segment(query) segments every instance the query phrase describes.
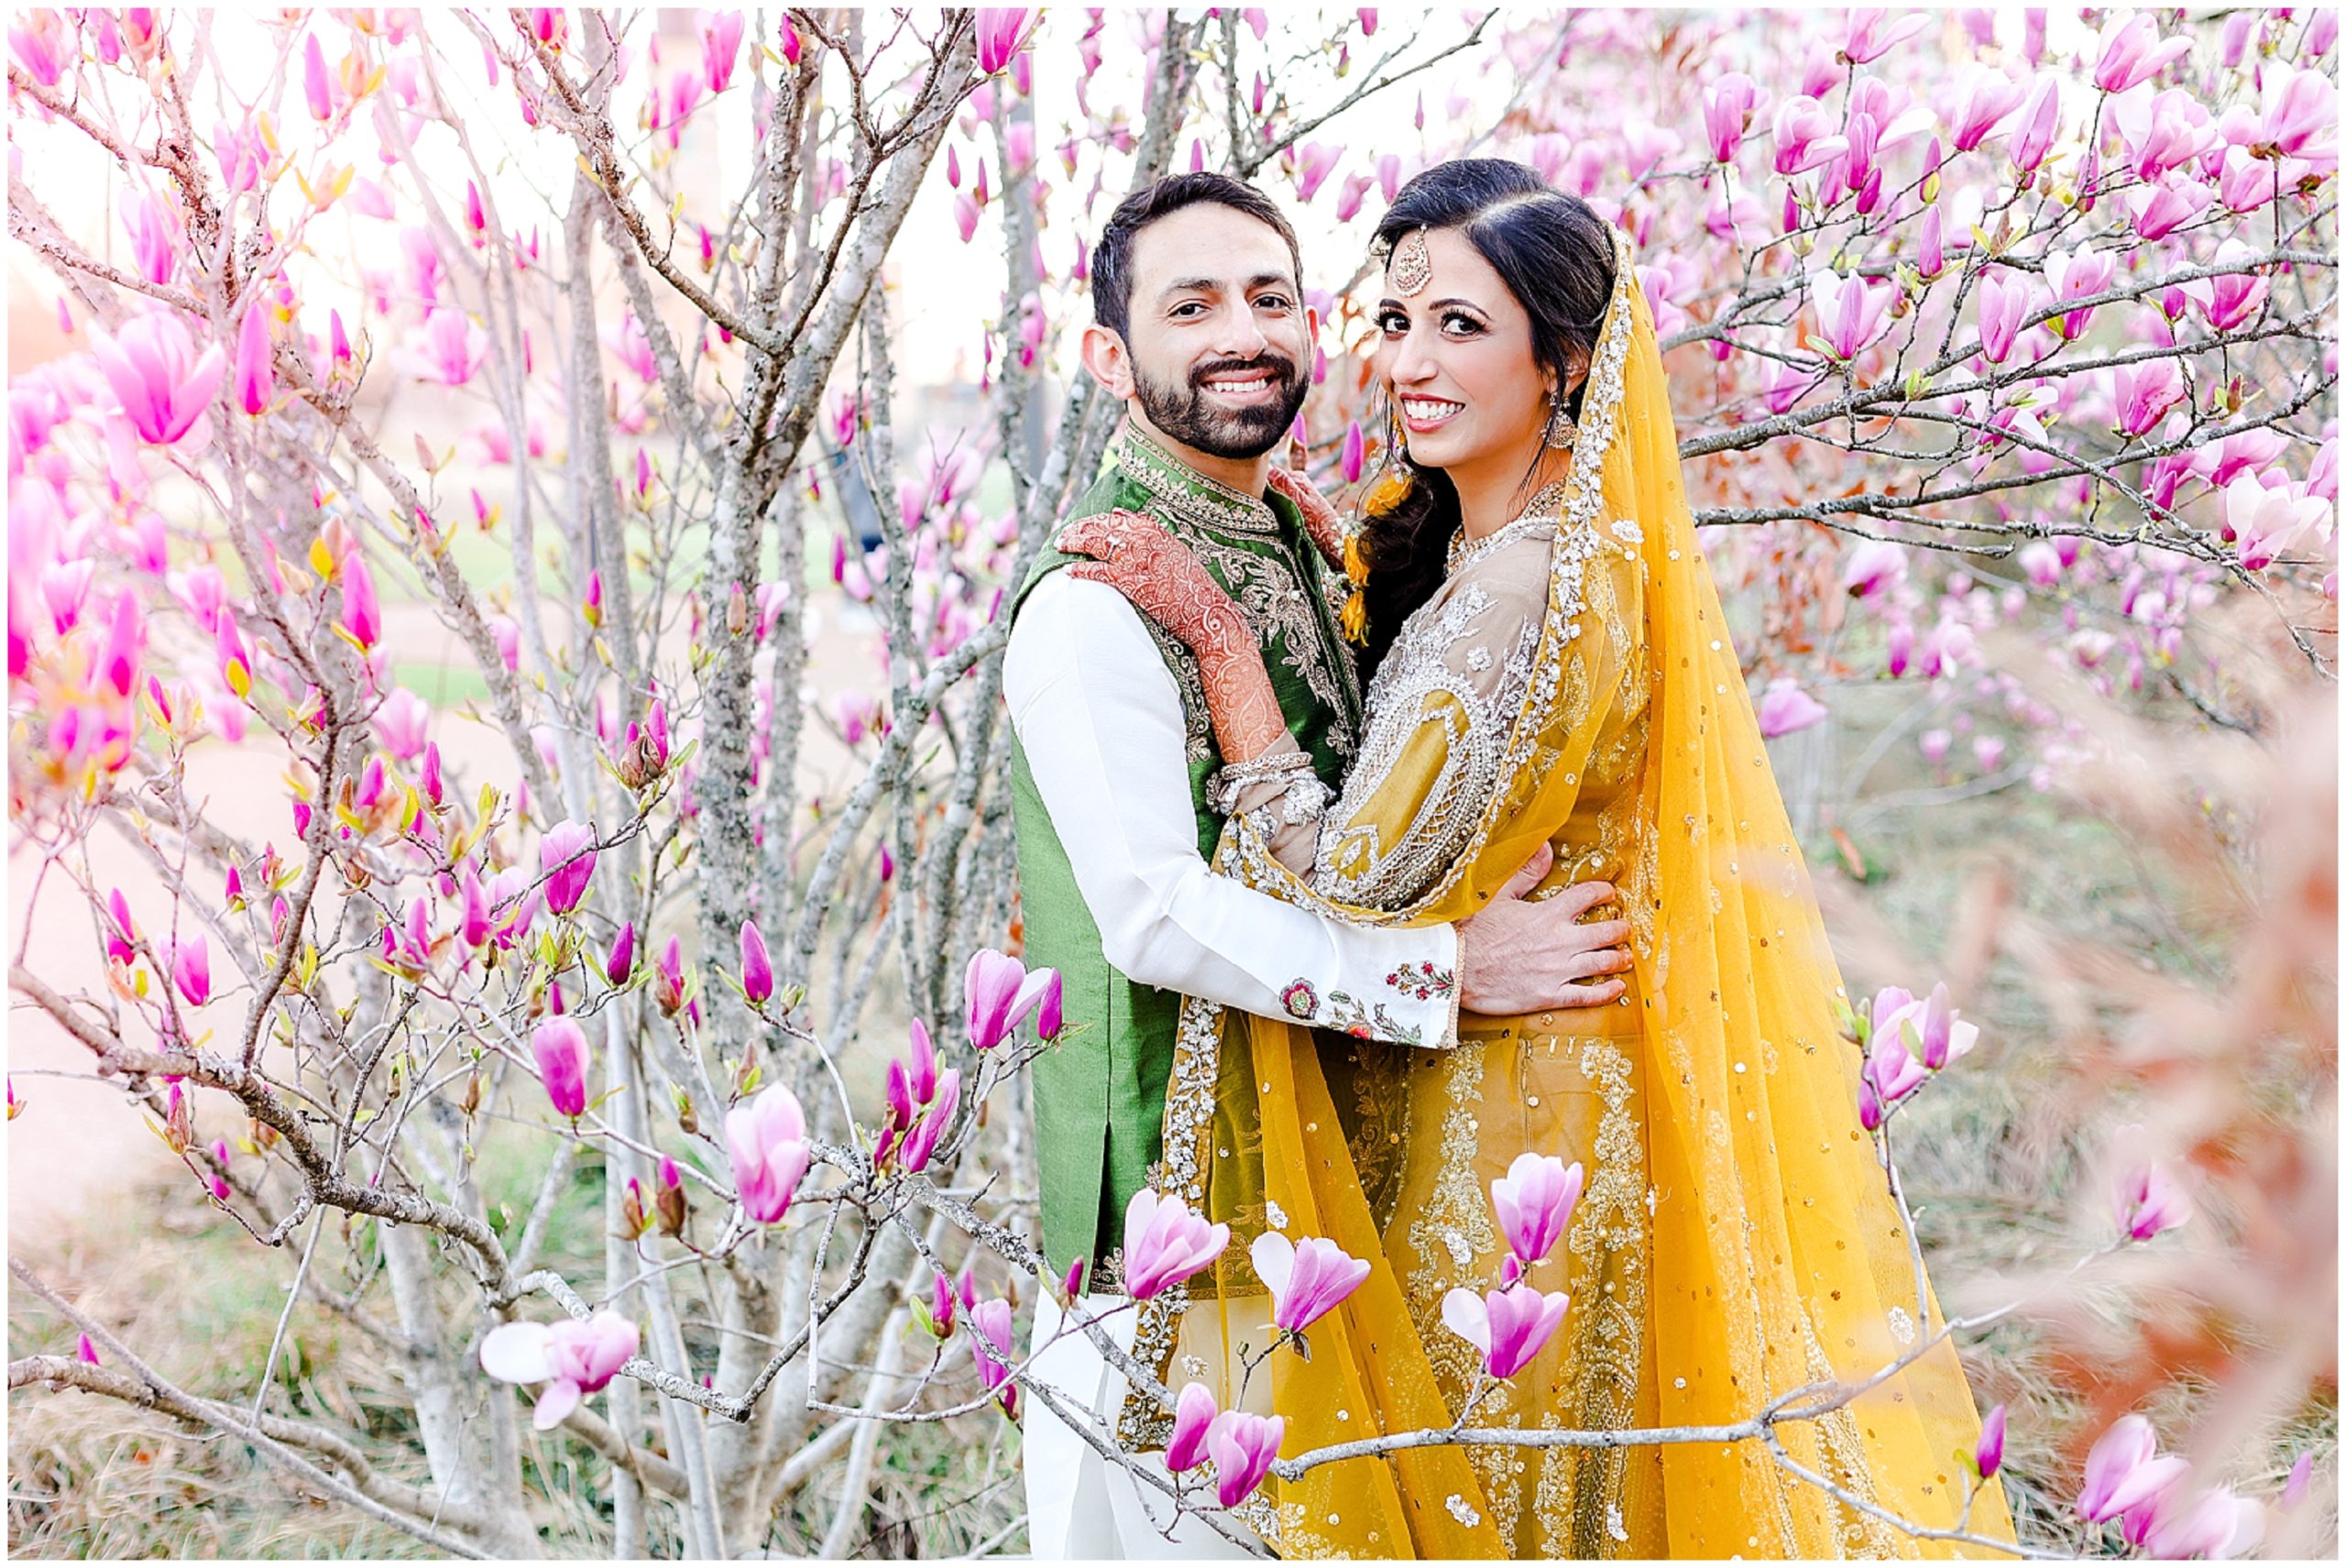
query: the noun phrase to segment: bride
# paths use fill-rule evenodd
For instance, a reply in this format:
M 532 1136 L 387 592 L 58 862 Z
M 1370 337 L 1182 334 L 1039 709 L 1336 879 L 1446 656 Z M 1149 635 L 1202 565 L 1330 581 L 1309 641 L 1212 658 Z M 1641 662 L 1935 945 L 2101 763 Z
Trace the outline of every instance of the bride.
M 1943 1339 L 1913 1356 L 1942 1323 L 1857 1113 L 1858 1055 L 1836 1025 L 1843 992 L 1688 510 L 1653 326 L 1623 235 L 1518 163 L 1467 159 L 1433 167 L 1402 189 L 1375 236 L 1385 268 L 1377 368 L 1398 426 L 1348 557 L 1347 630 L 1363 638 L 1368 731 L 1340 796 L 1332 800 L 1288 735 L 1252 639 L 1216 636 L 1227 602 L 1204 569 L 1146 518 L 1121 513 L 1072 524 L 1061 543 L 1198 654 L 1222 754 L 1220 872 L 1366 924 L 1459 919 L 1549 847 L 1543 889 L 1595 879 L 1617 885 L 1634 960 L 1616 1002 L 1579 1011 L 1462 1019 L 1456 1050 L 1427 1053 L 1186 1001 L 1155 1187 L 1231 1225 L 1233 1241 L 1210 1271 L 1144 1304 L 1135 1354 L 1174 1390 L 1200 1382 L 1218 1404 L 1284 1416 L 1283 1455 L 1453 1422 L 1527 1432 L 1697 1427 L 1747 1420 L 1781 1394 L 1811 1391 L 1762 1442 L 1422 1445 L 1329 1462 L 1252 1497 L 1237 1512 L 1285 1557 L 1946 1556 L 1963 1543 L 1909 1536 L 1882 1517 L 2008 1542 L 2012 1530 L 1999 1482 L 1965 1505 L 1979 1420 L 1955 1350 Z M 1562 1241 L 1522 1273 L 1525 1286 L 1570 1297 L 1561 1329 L 1504 1379 L 1445 1318 L 1445 1296 L 1499 1289 L 1509 1248 L 1490 1190 L 1526 1152 L 1579 1166 L 1584 1184 Z M 1366 1281 L 1296 1340 L 1275 1330 L 1249 1247 L 1263 1234 L 1326 1238 L 1371 1266 Z M 1120 1431 L 1129 1448 L 1163 1447 L 1172 1414 L 1135 1393 Z M 1911 1364 L 1854 1398 L 1823 1397 L 1905 1357 Z

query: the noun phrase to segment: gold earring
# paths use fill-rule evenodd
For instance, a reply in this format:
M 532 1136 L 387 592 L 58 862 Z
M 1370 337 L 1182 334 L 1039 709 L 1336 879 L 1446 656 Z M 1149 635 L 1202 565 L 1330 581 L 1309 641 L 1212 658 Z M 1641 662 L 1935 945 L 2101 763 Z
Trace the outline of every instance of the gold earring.
M 1576 443 L 1577 426 L 1569 415 L 1562 397 L 1552 400 L 1552 411 L 1544 433 L 1545 444 L 1550 448 L 1557 450 L 1571 450 Z

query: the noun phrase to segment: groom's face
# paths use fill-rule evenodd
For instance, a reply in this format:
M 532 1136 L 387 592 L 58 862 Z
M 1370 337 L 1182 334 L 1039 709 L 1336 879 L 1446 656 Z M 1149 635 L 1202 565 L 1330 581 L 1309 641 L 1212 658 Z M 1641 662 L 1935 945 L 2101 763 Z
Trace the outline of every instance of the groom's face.
M 1220 203 L 1201 203 L 1152 222 L 1135 238 L 1127 343 L 1134 397 L 1149 423 L 1165 435 L 1211 456 L 1249 461 L 1267 452 L 1288 433 L 1308 393 L 1313 323 L 1301 297 L 1289 248 L 1279 233 L 1255 218 Z

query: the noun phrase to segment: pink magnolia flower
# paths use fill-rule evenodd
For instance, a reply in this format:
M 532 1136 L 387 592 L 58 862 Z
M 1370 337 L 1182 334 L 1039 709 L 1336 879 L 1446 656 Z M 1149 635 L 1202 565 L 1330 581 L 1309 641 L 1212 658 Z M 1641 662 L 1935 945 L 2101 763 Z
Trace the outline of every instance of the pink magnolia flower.
M 989 76 L 1003 70 L 1016 51 L 1031 12 L 1031 8 L 978 8 L 976 21 L 980 71 Z
M 803 1110 L 789 1088 L 777 1083 L 763 1091 L 751 1101 L 729 1112 L 725 1120 L 725 1138 L 744 1212 L 752 1222 L 773 1224 L 786 1214 L 811 1160 Z
M 179 990 L 190 1004 L 201 1006 L 209 999 L 211 985 L 207 940 L 202 933 L 174 940 L 172 953 L 173 977 Z
M 137 686 L 144 638 L 144 620 L 136 594 L 126 590 L 113 599 L 105 641 L 99 651 L 93 673 L 119 696 L 128 697 Z
M 1849 63 L 1861 65 L 1881 57 L 1899 43 L 1915 36 L 1932 25 L 1935 18 L 1928 14 L 1911 14 L 1885 27 L 1886 9 L 1858 9 L 1850 11 L 1847 35 L 1840 53 Z
M 740 979 L 746 997 L 752 1006 L 762 1006 L 774 992 L 774 976 L 767 948 L 755 919 L 745 919 L 740 935 Z
M 2049 251 L 2044 260 L 2045 276 L 2056 303 L 2091 297 L 2106 289 L 2115 273 L 2117 258 L 2113 252 L 2079 249 Z M 2056 331 L 2066 338 L 2073 338 L 2083 332 L 2093 313 L 2090 309 L 2071 311 L 2052 319 Z
M 2110 115 L 2134 160 L 2134 170 L 2139 179 L 2151 181 L 2194 160 L 2219 135 L 2207 112 L 2189 91 L 2179 88 L 2156 93 L 2147 84 L 2112 98 L 2109 105 Z
M 2048 588 L 2056 586 L 2066 566 L 2059 551 L 2047 541 L 2036 540 L 2022 547 L 2015 556 L 2016 561 L 2034 586 Z
M 1219 1414 L 1212 1395 L 1201 1383 L 1190 1382 L 1184 1387 L 1177 1399 L 1173 1431 L 1165 1452 L 1166 1468 L 1177 1474 L 1194 1468 L 1206 1455 L 1207 1433 Z
M 1344 145 L 1313 141 L 1305 143 L 1298 151 L 1296 177 L 1299 201 L 1308 203 L 1336 168 L 1345 150 Z
M 1811 274 L 1809 280 L 1824 340 L 1839 358 L 1848 360 L 1880 337 L 1890 325 L 1890 311 L 1899 293 L 1895 283 L 1871 284 L 1854 273 L 1847 276 L 1827 270 Z
M 1483 1353 L 1489 1376 L 1503 1379 L 1512 1376 L 1537 1355 L 1557 1330 L 1569 1305 L 1569 1295 L 1561 1291 L 1543 1293 L 1525 1283 L 1481 1295 L 1464 1288 L 1453 1288 L 1444 1296 L 1442 1314 L 1444 1324 Z
M 679 938 L 673 934 L 656 960 L 653 991 L 655 1002 L 664 1015 L 673 1017 L 685 1003 L 685 976 Z
M 402 686 L 393 691 L 376 711 L 374 723 L 378 735 L 394 757 L 405 762 L 423 751 L 428 739 L 428 727 L 432 714 L 430 704 L 411 690 Z
M 2061 110 L 2058 82 L 2050 72 L 2039 76 L 2022 106 L 2009 143 L 2009 151 L 2013 166 L 2024 174 L 2032 174 L 2042 163 L 2058 132 Z
M 2295 1508 L 2309 1492 L 2315 1453 L 2309 1448 L 2298 1456 L 2287 1475 L 2279 1500 L 2279 1507 L 2286 1509 Z
M 998 1298 L 970 1305 L 968 1315 L 972 1333 L 971 1354 L 989 1392 L 992 1394 L 1007 1416 L 1015 1420 L 1019 1393 L 1007 1362 L 1016 1354 L 1013 1309 L 1007 1300 Z
M 1846 564 L 1841 580 L 1843 587 L 1851 597 L 1864 598 L 1883 596 L 1905 580 L 1909 562 L 1905 547 L 1893 541 L 1869 539 L 1858 542 Z
M 1547 1257 L 1565 1234 L 1584 1184 L 1584 1169 L 1578 1161 L 1567 1168 L 1559 1157 L 1525 1152 L 1512 1161 L 1506 1176 L 1491 1181 L 1491 1197 L 1501 1232 L 1507 1237 L 1514 1256 L 1528 1266 Z
M 111 891 L 107 901 L 108 921 L 106 928 L 107 955 L 110 961 L 118 961 L 126 965 L 136 961 L 137 954 L 134 945 L 137 931 L 129 912 L 126 900 L 117 886 Z
M 1876 1034 L 1861 1074 L 1860 1095 L 1861 1119 L 1869 1132 L 1879 1125 L 1888 1108 L 1910 1093 L 1928 1077 L 1928 1069 L 1912 1055 L 1901 1037 L 1894 1034 L 1887 1036 Z M 1864 1113 L 1869 1095 L 1874 1114 L 1869 1119 Z
M 63 17 L 55 10 L 44 7 L 16 13 L 19 19 L 12 22 L 7 28 L 10 50 L 20 66 L 43 87 L 56 87 L 74 52 L 72 40 L 66 31 Z
M 2226 273 L 2202 281 L 2205 292 L 2194 291 L 2194 285 L 2185 285 L 2187 297 L 2198 307 L 2211 327 L 2222 332 L 2243 323 L 2263 306 L 2270 288 L 2267 279 L 2253 272 Z M 2249 254 L 2247 247 L 2235 237 L 2219 246 L 2214 260 L 2220 262 Z
M 2083 1487 L 2077 1500 L 2077 1512 L 2088 1522 L 2098 1522 L 2115 1517 L 2162 1489 L 2187 1467 L 2179 1456 L 2157 1457 L 2155 1434 L 2147 1419 L 2131 1413 L 2111 1425 L 2096 1442 L 2088 1456 Z
M 2266 482 L 2253 473 L 2243 472 L 2223 488 L 2225 525 L 2236 541 L 2243 568 L 2262 571 L 2303 533 L 2330 515 L 2328 502 L 2285 480 L 2267 488 Z
M 376 577 L 366 569 L 366 558 L 353 546 L 337 573 L 343 579 L 343 615 L 337 627 L 364 653 L 382 640 L 382 607 L 376 599 Z
M 461 881 L 462 913 L 458 927 L 458 935 L 466 945 L 477 948 L 488 941 L 492 927 L 491 915 L 492 900 L 471 864 L 466 862 Z
M 1371 1271 L 1367 1261 L 1352 1257 L 1329 1239 L 1309 1236 L 1299 1245 L 1278 1232 L 1269 1231 L 1259 1236 L 1249 1253 L 1256 1274 L 1274 1297 L 1274 1326 L 1297 1332 L 1306 1328 L 1355 1291 Z
M 421 350 L 404 351 L 399 356 L 402 365 L 422 378 L 455 387 L 467 383 L 486 358 L 488 345 L 486 332 L 459 311 L 436 305 L 424 322 Z
M 2185 178 L 2176 178 L 2146 190 L 2129 192 L 2124 201 L 2132 215 L 2138 236 L 2144 241 L 2158 241 L 2207 209 L 2215 192 L 2209 185 Z
M 1762 739 L 1772 739 L 1810 727 L 1826 718 L 1828 710 L 1803 691 L 1793 677 L 1778 677 L 1770 682 L 1758 705 L 1757 717 Z
M 630 920 L 624 924 L 606 959 L 603 970 L 613 986 L 625 985 L 633 972 L 636 935 L 634 923 Z
M 322 123 L 331 121 L 335 115 L 335 96 L 332 76 L 327 67 L 319 38 L 313 32 L 306 40 L 304 54 L 304 87 L 308 106 L 314 118 Z
M 2229 1486 L 2219 1486 L 2201 1491 L 2178 1475 L 2159 1490 L 2125 1511 L 2123 1535 L 2147 1557 L 2159 1560 L 2228 1559 L 2241 1555 L 2263 1540 L 2264 1510 L 2261 1502 L 2238 1497 Z
M 2243 146 L 2226 147 L 2218 183 L 2219 197 L 2229 210 L 2242 214 L 2256 211 L 2276 199 L 2279 188 L 2278 169 L 2273 161 L 2257 159 Z
M 1751 78 L 1740 72 L 1729 72 L 1715 80 L 1704 91 L 1704 113 L 1705 130 L 1712 154 L 1721 163 L 1732 162 L 1747 131 L 1757 99 L 1757 88 Z
M 1208 1429 L 1204 1445 L 1216 1468 L 1218 1499 L 1224 1508 L 1232 1508 L 1255 1491 L 1277 1456 L 1285 1430 L 1284 1417 L 1266 1418 L 1233 1409 L 1217 1416 Z
M 1968 1054 L 1979 1041 L 1978 1025 L 1961 1020 L 1958 1010 L 1953 1009 L 1947 986 L 1941 981 L 1925 998 L 1916 999 L 1902 988 L 1887 987 L 1876 994 L 1869 1011 L 1874 1040 L 1891 1039 L 1920 1058 L 1924 1069 L 1937 1070 Z
M 2001 127 L 2028 95 L 2028 86 L 2012 82 L 1997 72 L 1976 69 L 1968 79 L 1963 105 L 1953 126 L 1953 146 L 1957 152 L 1971 152 Z
M 133 431 L 145 442 L 170 445 L 185 436 L 206 410 L 226 367 L 226 358 L 218 345 L 208 345 L 199 356 L 187 330 L 175 314 L 159 310 L 135 318 L 112 337 L 93 332 L 91 349 Z
M 703 71 L 707 91 L 713 95 L 726 91 L 735 68 L 745 27 L 745 18 L 739 10 L 701 14 L 698 28 L 703 47 Z
M 2112 372 L 2112 394 L 2119 410 L 2116 428 L 2129 438 L 2143 435 L 2154 428 L 2188 394 L 2179 367 L 2174 360 L 2161 359 L 2116 367 Z
M 86 600 L 97 562 L 85 556 L 77 560 L 52 562 L 41 569 L 39 584 L 42 599 L 49 613 L 54 629 L 61 636 L 77 623 Z
M 591 1058 L 588 1044 L 580 1025 L 565 1014 L 548 1019 L 533 1031 L 532 1045 L 541 1076 L 553 1106 L 558 1113 L 575 1119 L 584 1113 L 587 1100 L 586 1074 Z
M 2300 158 L 2334 166 L 2339 107 L 2337 84 L 2320 71 L 2308 69 L 2282 73 L 2286 68 L 2269 68 L 2264 79 L 2265 106 L 2258 140 L 2270 145 L 2285 157 Z
M 1982 1423 L 1980 1439 L 1975 1451 L 1975 1465 L 1982 1481 L 1992 1477 L 2000 1471 L 2004 1447 L 2008 1421 L 2006 1407 L 2000 1403 L 1992 1409 Z
M 923 1171 L 958 1113 L 960 1076 L 958 1069 L 948 1069 L 937 1079 L 931 1097 L 933 1103 L 926 1115 L 911 1124 L 895 1154 L 896 1161 L 906 1172 Z
M 1916 258 L 1917 267 L 1926 279 L 1935 279 L 1945 270 L 1944 225 L 1940 207 L 1934 203 L 1925 213 L 1922 223 Z
M 548 907 L 555 914 L 569 914 L 577 907 L 592 880 L 596 864 L 595 832 L 591 826 L 565 820 L 547 831 L 541 843 L 541 869 L 546 874 L 545 897 Z
M 547 1383 L 533 1410 L 533 1428 L 543 1431 L 558 1425 L 576 1408 L 585 1394 L 602 1389 L 634 1358 L 640 1345 L 640 1331 L 632 1321 L 607 1310 L 583 1321 L 569 1320 L 552 1325 L 519 1321 L 501 1325 L 484 1338 L 479 1354 L 482 1369 L 494 1379 L 517 1384 Z
M 1029 972 L 1018 959 L 985 948 L 973 954 L 965 974 L 967 1029 L 973 1049 L 987 1051 L 1009 1039 L 1029 1013 L 1047 1007 L 1048 1016 L 1038 1020 L 1038 1035 L 1048 1040 L 1058 1034 L 1061 981 L 1058 971 L 1043 968 Z
M 2033 287 L 2024 277 L 2009 278 L 1991 272 L 1981 277 L 1977 293 L 1981 355 L 1992 364 L 2001 364 L 2012 352 L 2023 322 L 2037 308 Z
M 1789 98 L 1778 105 L 1773 120 L 1775 172 L 1787 175 L 1809 170 L 1843 156 L 1847 150 L 1847 140 L 1837 133 L 1840 118 L 1812 97 L 1804 94 Z
M 1178 1196 L 1161 1197 L 1151 1189 L 1142 1188 L 1129 1201 L 1124 1218 L 1124 1288 L 1133 1299 L 1150 1299 L 1168 1286 L 1186 1279 L 1215 1259 L 1227 1246 L 1230 1232 L 1227 1223 L 1208 1224 L 1202 1216 L 1192 1212 Z
M 150 283 L 162 284 L 170 282 L 175 268 L 176 235 L 166 206 L 144 192 L 126 187 L 119 201 L 120 214 L 129 234 L 138 274 Z
M 239 405 L 248 415 L 257 416 L 267 411 L 274 392 L 273 345 L 269 326 L 269 307 L 256 296 L 247 305 L 239 333 L 234 382 Z
M 2160 41 L 2156 18 L 2147 12 L 2121 13 L 2106 26 L 2101 37 L 2099 57 L 2093 75 L 2096 86 L 2116 94 L 2147 81 L 2190 52 L 2195 43 L 2187 35 Z
M 2148 1240 L 2164 1231 L 2180 1226 L 2193 1216 L 2189 1198 L 2161 1164 L 2146 1161 L 2130 1164 L 2119 1173 L 2112 1190 L 2113 1207 L 2121 1229 L 2131 1240 Z

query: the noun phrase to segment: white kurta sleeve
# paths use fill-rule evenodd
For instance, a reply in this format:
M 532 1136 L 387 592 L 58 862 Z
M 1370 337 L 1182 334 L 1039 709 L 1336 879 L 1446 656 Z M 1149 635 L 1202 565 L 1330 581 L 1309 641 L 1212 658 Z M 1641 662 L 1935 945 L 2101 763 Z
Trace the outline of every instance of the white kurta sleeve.
M 1058 573 L 1034 587 L 1006 647 L 1003 687 L 1012 723 L 1112 965 L 1133 980 L 1263 1015 L 1306 1021 L 1398 1043 L 1448 1048 L 1456 1043 L 1456 927 L 1448 925 L 1373 929 L 1308 911 L 1213 874 L 1199 850 L 1178 687 L 1137 611 L 1115 588 Z

